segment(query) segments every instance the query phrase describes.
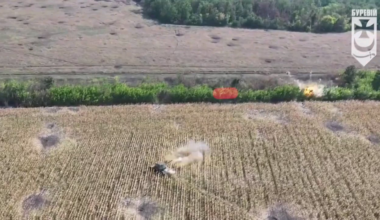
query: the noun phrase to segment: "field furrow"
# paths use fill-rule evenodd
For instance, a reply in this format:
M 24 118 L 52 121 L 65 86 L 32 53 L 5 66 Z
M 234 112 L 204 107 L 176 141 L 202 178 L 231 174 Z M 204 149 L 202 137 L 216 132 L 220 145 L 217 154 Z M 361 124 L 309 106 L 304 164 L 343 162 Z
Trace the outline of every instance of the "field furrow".
M 336 161 L 331 150 L 326 146 L 330 145 L 339 146 L 339 143 L 336 138 L 332 137 L 328 138 L 324 136 L 320 136 L 322 143 L 322 147 L 325 151 L 327 159 L 328 169 L 328 173 L 330 177 L 330 180 L 334 188 L 338 195 L 340 201 L 340 205 L 344 207 L 349 207 L 349 209 L 342 213 L 342 218 L 357 219 L 361 219 L 357 216 L 363 216 L 363 211 L 362 206 L 358 200 L 357 195 L 351 190 L 350 183 L 341 171 L 343 171 Z M 344 200 L 341 199 L 344 198 Z
M 0 122 L 6 128 L 0 132 L 0 173 L 0 219 L 18 219 L 23 216 L 35 216 L 41 219 L 158 219 L 167 220 L 188 219 L 243 220 L 247 219 L 264 220 L 269 216 L 281 220 L 278 210 L 282 210 L 294 218 L 326 220 L 334 219 L 355 220 L 376 220 L 380 218 L 380 204 L 378 198 L 380 194 L 380 151 L 375 138 L 368 139 L 369 134 L 377 135 L 380 110 L 375 102 L 365 103 L 347 102 L 347 104 L 310 102 L 303 105 L 310 110 L 306 117 L 293 103 L 277 104 L 243 104 L 235 105 L 187 104 L 165 105 L 158 108 L 147 105 L 140 105 L 105 107 L 80 107 L 77 112 L 46 113 L 40 109 L 26 109 L 0 110 Z M 165 156 L 183 146 L 190 152 L 200 145 L 209 149 L 209 154 L 197 162 L 181 167 L 166 164 L 176 172 L 172 177 L 156 175 L 148 168 L 158 162 L 164 162 Z M 61 143 L 38 152 L 32 141 L 45 132 L 52 132 L 60 138 Z M 249 118 L 243 117 L 247 112 L 257 112 Z M 55 128 L 49 130 L 48 125 Z
M 288 128 L 287 136 L 291 139 L 290 146 L 286 149 L 289 150 L 288 158 L 292 160 L 297 161 L 297 163 L 291 165 L 297 165 L 291 170 L 295 173 L 294 179 L 298 180 L 299 184 L 298 189 L 295 193 L 300 194 L 300 198 L 303 200 L 296 201 L 300 204 L 309 210 L 316 209 L 314 208 L 319 207 L 315 210 L 318 212 L 316 214 L 318 219 L 327 219 L 328 217 L 323 202 L 319 201 L 317 197 L 318 192 L 314 191 L 313 188 L 315 185 L 311 177 L 310 168 L 305 160 L 305 156 L 302 152 L 300 145 L 305 144 L 300 141 L 295 133 L 296 132 L 290 132 Z M 309 206 L 312 205 L 313 207 Z

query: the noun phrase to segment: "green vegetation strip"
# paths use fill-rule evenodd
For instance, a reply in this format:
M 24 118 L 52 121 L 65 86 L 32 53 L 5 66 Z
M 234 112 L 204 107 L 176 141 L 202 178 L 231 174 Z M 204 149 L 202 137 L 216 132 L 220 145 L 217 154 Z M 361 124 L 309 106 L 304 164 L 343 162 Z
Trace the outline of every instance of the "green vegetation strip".
M 380 8 L 380 0 L 264 0 L 161 0 L 144 0 L 142 4 L 146 16 L 157 20 L 162 23 L 171 24 L 197 25 L 208 26 L 222 26 L 239 27 L 257 29 L 274 29 L 295 31 L 323 33 L 324 32 L 343 32 L 351 29 L 351 9 L 373 9 Z M 380 23 L 380 16 L 378 16 L 378 23 Z
M 111 83 L 99 83 L 95 85 L 55 85 L 50 77 L 40 81 L 19 82 L 14 80 L 5 82 L 0 85 L 0 106 L 25 107 L 58 106 L 101 105 L 133 104 L 140 103 L 185 103 L 200 102 L 223 103 L 227 101 L 218 100 L 213 97 L 213 88 L 205 85 L 201 85 L 190 88 L 180 85 L 170 87 L 164 83 L 152 84 L 142 84 L 136 87 L 131 87 L 119 82 Z M 237 98 L 232 101 L 236 103 L 249 102 L 275 102 L 313 100 L 328 101 L 357 99 L 362 100 L 380 100 L 380 71 L 375 72 L 371 71 L 357 71 L 354 66 L 349 66 L 342 75 L 345 83 L 344 87 L 334 87 L 326 88 L 323 95 L 319 97 L 306 98 L 301 90 L 297 86 L 289 85 L 280 86 L 272 89 L 260 90 L 240 90 Z M 235 86 L 239 89 L 239 84 Z

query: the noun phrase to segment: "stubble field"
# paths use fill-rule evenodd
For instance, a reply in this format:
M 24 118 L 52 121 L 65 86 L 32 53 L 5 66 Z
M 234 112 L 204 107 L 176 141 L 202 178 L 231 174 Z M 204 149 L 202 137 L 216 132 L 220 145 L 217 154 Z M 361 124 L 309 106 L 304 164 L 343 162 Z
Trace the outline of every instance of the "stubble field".
M 105 107 L 6 109 L 0 111 L 0 164 L 1 170 L 0 193 L 0 219 L 18 219 L 39 216 L 43 219 L 165 219 L 286 219 L 286 214 L 294 217 L 289 219 L 361 219 L 372 220 L 379 219 L 380 173 L 379 103 L 375 102 L 353 102 L 324 103 L 310 102 L 303 103 L 219 105 L 199 104 L 157 106 L 149 105 Z M 191 141 L 204 141 L 210 147 L 210 155 L 200 163 L 174 169 L 178 172 L 171 178 L 156 176 L 148 168 L 155 163 L 162 161 L 167 153 Z
M 338 73 L 350 65 L 360 65 L 350 54 L 351 33 L 335 34 L 316 34 L 281 31 L 247 30 L 241 29 L 160 25 L 141 16 L 141 8 L 132 1 L 109 0 L 105 1 L 81 0 L 66 0 L 62 1 L 46 0 L 36 0 L 17 1 L 5 0 L 0 3 L 0 78 L 33 78 L 50 75 L 59 80 L 77 81 L 95 77 L 120 76 L 121 79 L 129 82 L 140 81 L 147 75 L 168 81 L 183 73 L 195 78 L 215 78 L 224 74 L 242 74 L 253 81 L 265 73 L 283 76 L 288 70 L 293 74 L 308 74 L 311 70 L 316 74 L 326 75 Z M 379 68 L 380 59 L 378 55 L 366 68 Z

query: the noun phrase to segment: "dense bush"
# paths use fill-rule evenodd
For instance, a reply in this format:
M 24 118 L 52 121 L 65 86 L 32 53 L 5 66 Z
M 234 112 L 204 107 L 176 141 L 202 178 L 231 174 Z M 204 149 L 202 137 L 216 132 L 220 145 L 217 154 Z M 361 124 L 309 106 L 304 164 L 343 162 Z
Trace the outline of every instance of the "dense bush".
M 351 8 L 380 8 L 380 2 L 377 0 L 280 0 L 144 0 L 143 6 L 144 12 L 147 16 L 157 20 L 162 23 L 175 24 L 240 27 L 257 29 L 284 29 L 294 31 L 335 32 L 342 32 L 350 29 Z
M 163 83 L 153 84 L 144 83 L 137 87 L 131 87 L 117 81 L 113 83 L 106 82 L 89 85 L 66 85 L 56 86 L 52 80 L 48 78 L 43 80 L 28 82 L 8 81 L 0 84 L 0 106 L 30 107 L 49 106 L 101 105 L 133 104 L 140 103 L 174 103 L 197 102 L 204 102 L 223 103 L 226 101 L 216 100 L 213 96 L 213 89 L 205 85 L 192 87 L 186 87 L 182 84 L 172 87 Z M 297 86 L 286 85 L 264 90 L 240 90 L 238 96 L 233 102 L 237 103 L 246 102 L 270 102 L 272 103 L 297 100 L 302 101 L 308 99 L 333 101 L 338 100 L 358 99 L 361 100 L 380 100 L 380 71 L 375 72 L 367 71 L 359 71 L 349 66 L 343 74 L 343 77 L 346 81 L 345 87 L 332 87 L 325 89 L 323 96 L 318 98 L 306 98 Z M 234 84 L 237 88 L 239 82 L 237 79 Z
M 375 74 L 375 75 L 372 82 L 372 88 L 377 91 L 380 91 L 380 70 L 378 70 Z

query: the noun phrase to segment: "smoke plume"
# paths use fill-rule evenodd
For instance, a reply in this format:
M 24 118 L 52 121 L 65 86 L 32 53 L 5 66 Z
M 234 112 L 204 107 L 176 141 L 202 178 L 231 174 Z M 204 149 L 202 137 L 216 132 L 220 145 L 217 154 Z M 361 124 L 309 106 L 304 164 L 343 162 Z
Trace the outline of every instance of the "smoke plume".
M 180 167 L 189 165 L 189 164 L 202 162 L 206 154 L 208 154 L 210 150 L 208 145 L 206 143 L 202 142 L 189 141 L 187 144 L 181 147 L 167 155 L 166 154 L 165 160 L 170 162 L 171 164 L 172 165 Z

